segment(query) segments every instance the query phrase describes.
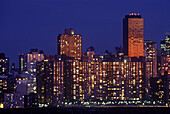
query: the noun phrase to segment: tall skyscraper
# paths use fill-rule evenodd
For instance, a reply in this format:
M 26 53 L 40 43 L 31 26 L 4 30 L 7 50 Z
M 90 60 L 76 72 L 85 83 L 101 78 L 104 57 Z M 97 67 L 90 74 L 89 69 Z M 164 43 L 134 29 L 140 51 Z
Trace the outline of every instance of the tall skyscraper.
M 150 41 L 144 41 L 144 52 L 146 59 L 147 62 L 152 62 L 152 65 L 153 69 L 152 67 L 153 70 L 152 71 L 153 77 L 157 77 L 157 59 L 156 46 L 156 42 Z
M 74 34 L 74 30 L 71 28 L 69 29 L 65 29 L 65 34 L 60 34 L 58 37 L 58 54 L 61 55 L 65 54 L 66 56 L 73 57 L 76 59 L 81 59 L 81 35 L 77 34 Z
M 27 70 L 27 54 L 19 54 L 19 72 L 22 73 L 22 72 Z
M 123 20 L 123 43 L 124 53 L 126 56 L 133 57 L 137 57 L 139 58 L 140 56 L 144 56 L 143 51 L 143 27 L 144 29 L 143 24 L 143 18 L 138 14 L 133 13 L 129 15 L 126 15 L 124 19 Z

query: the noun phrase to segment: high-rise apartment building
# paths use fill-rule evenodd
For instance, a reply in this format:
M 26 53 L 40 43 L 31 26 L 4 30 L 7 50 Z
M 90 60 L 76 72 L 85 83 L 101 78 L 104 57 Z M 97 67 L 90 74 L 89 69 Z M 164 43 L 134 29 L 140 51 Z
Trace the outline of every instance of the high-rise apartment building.
M 27 87 L 28 92 L 26 93 L 37 93 L 36 87 L 37 89 L 36 80 L 36 70 L 37 66 L 36 68 L 36 62 L 44 60 L 44 56 L 43 51 L 38 52 L 38 49 L 31 49 L 31 53 L 29 54 L 27 54 L 27 70 L 30 75 L 30 78 L 28 80 L 28 89 Z
M 38 103 L 42 106 L 48 105 L 52 106 L 53 96 L 53 81 L 54 83 L 53 78 L 54 78 L 53 75 L 53 63 L 52 61 L 44 60 L 45 61 L 37 62 L 37 89 L 38 99 Z
M 93 104 L 98 103 L 100 104 L 104 102 L 111 102 L 120 101 L 128 103 L 132 102 L 141 103 L 146 99 L 146 90 L 147 88 L 146 75 L 152 77 L 152 67 L 151 62 L 145 62 L 144 59 L 132 58 L 131 61 L 103 61 L 98 58 L 100 57 L 95 57 L 91 60 L 88 59 L 79 61 L 67 56 L 63 55 L 56 56 L 48 56 L 44 61 L 37 62 L 37 81 L 38 103 L 42 106 L 59 106 L 75 104 Z
M 160 76 L 151 78 L 151 88 L 150 92 L 151 96 L 151 101 L 153 101 L 157 104 L 168 104 L 169 106 L 170 100 L 170 87 L 169 89 L 170 85 L 170 78 L 168 75 L 167 77 L 167 72 L 165 72 L 165 75 Z
M 73 57 L 76 59 L 81 59 L 81 35 L 77 34 L 74 34 L 74 30 L 70 28 L 71 29 L 65 29 L 65 34 L 60 34 L 58 37 L 58 54 L 61 55 L 65 54 L 66 56 Z
M 7 89 L 7 76 L 4 76 L 0 75 L 0 108 L 3 108 L 4 106 L 4 94 L 8 92 Z
M 166 32 L 168 33 L 165 33 L 165 40 L 161 40 L 160 45 L 161 43 L 161 49 L 168 55 L 170 55 L 170 32 Z
M 167 32 L 165 35 L 166 39 L 165 37 L 165 42 L 166 46 L 165 46 L 167 54 L 168 55 L 170 55 L 170 32 Z
M 138 14 L 133 13 L 129 15 L 126 15 L 124 19 L 123 20 L 123 43 L 124 53 L 126 56 L 133 57 L 137 57 L 139 58 L 140 56 L 144 56 L 143 51 L 143 28 L 144 30 L 143 22 L 143 18 Z
M 50 56 L 46 56 L 48 57 L 44 60 L 40 62 L 37 62 L 37 87 L 38 101 L 39 105 L 43 107 L 46 106 L 59 106 L 64 105 L 65 96 L 66 97 L 70 97 L 67 99 L 72 99 L 72 98 L 69 91 L 71 91 L 70 86 L 69 86 L 72 80 L 69 80 L 70 75 L 68 74 L 71 72 L 67 72 L 67 70 L 71 71 L 70 67 L 66 66 L 66 64 L 64 61 L 67 59 L 64 59 L 64 55 L 54 55 Z M 68 91 L 66 95 L 65 92 L 65 91 Z M 56 57 L 55 59 L 53 58 Z
M 152 97 L 150 93 L 151 88 L 150 84 L 151 86 L 151 77 L 153 80 L 153 77 L 157 77 L 157 53 L 156 42 L 151 41 L 147 40 L 149 41 L 144 41 L 144 52 L 146 64 L 145 63 L 146 67 L 146 71 L 145 69 L 146 75 L 146 87 L 147 91 L 146 95 L 149 100 L 151 97 Z
M 170 55 L 170 32 L 166 32 L 168 33 L 165 33 L 165 40 L 161 40 L 160 42 L 161 48 L 164 52 L 165 51 L 166 54 L 169 55 Z
M 5 53 L 0 53 L 0 75 L 7 76 L 8 76 L 9 72 L 9 58 L 7 58 L 5 57 Z
M 161 75 L 164 75 L 164 72 L 168 72 L 167 75 L 170 76 L 170 32 L 167 32 L 165 35 L 165 40 L 161 40 L 160 45 L 161 43 L 161 52 L 162 50 L 160 58 L 160 62 L 159 67 L 160 65 L 162 66 L 158 69 L 161 69 L 158 71 L 161 71 Z
M 160 76 L 161 76 L 162 72 L 162 68 L 161 68 L 163 63 L 162 62 L 164 61 L 162 61 L 165 56 L 167 56 L 165 51 L 161 48 L 157 48 L 157 75 Z
M 165 55 L 167 56 L 163 56 L 161 59 L 161 74 L 164 75 L 165 75 L 165 72 L 167 72 L 167 76 L 170 76 L 170 55 Z
M 166 47 L 165 40 L 161 40 L 160 43 L 162 51 L 166 51 Z
M 28 83 L 27 94 L 32 93 L 37 93 L 36 87 L 37 89 L 36 80 L 36 67 L 37 69 L 36 64 L 39 60 L 40 61 L 44 60 L 44 55 L 42 50 L 41 49 L 38 53 L 38 49 L 31 49 L 30 53 L 26 54 L 19 54 L 19 62 L 20 66 L 19 64 L 20 70 L 21 72 L 25 71 L 26 74 L 29 74 Z
M 157 50 L 156 46 L 156 42 L 150 41 L 144 41 L 144 54 L 146 58 L 147 63 L 148 62 L 152 62 L 152 65 L 153 69 L 152 67 L 153 70 L 152 71 L 153 77 L 157 77 L 157 55 L 156 48 Z
M 108 102 L 112 101 L 113 102 L 117 100 L 118 101 L 122 100 L 123 101 L 141 101 L 145 99 L 145 69 L 144 62 L 107 62 L 96 60 L 97 61 L 79 62 L 73 61 L 71 64 L 71 71 L 73 75 L 68 78 L 71 78 L 72 80 L 69 85 L 66 83 L 67 86 L 70 87 L 72 93 L 70 94 L 73 98 L 72 103 L 81 102 L 89 102 L 93 103 L 98 102 Z

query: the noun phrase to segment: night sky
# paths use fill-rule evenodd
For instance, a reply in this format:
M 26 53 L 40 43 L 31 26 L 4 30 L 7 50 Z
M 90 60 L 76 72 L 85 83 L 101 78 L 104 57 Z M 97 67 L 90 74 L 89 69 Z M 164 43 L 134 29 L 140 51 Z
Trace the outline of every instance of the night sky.
M 64 28 L 73 28 L 76 34 L 82 34 L 82 50 L 84 53 L 89 46 L 94 46 L 97 54 L 102 54 L 106 49 L 113 52 L 115 46 L 123 46 L 123 20 L 124 16 L 133 13 L 139 13 L 144 19 L 144 40 L 152 40 L 157 42 L 157 46 L 159 47 L 160 40 L 165 38 L 164 34 L 170 30 L 170 0 L 0 0 L 0 52 L 6 53 L 6 56 L 10 58 L 10 64 L 14 62 L 14 63 L 18 64 L 18 53 L 28 53 L 31 48 L 37 48 L 40 50 L 44 50 L 45 54 L 57 54 L 57 38 L 58 34 L 64 33 Z

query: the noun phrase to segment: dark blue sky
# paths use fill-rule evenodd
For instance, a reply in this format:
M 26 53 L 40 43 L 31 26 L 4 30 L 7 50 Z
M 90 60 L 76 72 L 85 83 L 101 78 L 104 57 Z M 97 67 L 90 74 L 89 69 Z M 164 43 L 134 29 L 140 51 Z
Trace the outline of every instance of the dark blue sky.
M 97 54 L 100 54 L 104 52 L 104 50 L 114 51 L 114 46 L 119 46 L 123 44 L 123 19 L 125 15 L 132 13 L 137 13 L 141 14 L 144 19 L 144 40 L 151 40 L 156 41 L 158 45 L 161 39 L 164 39 L 165 32 L 170 31 L 170 0 L 0 0 L 0 52 L 6 53 L 6 56 L 10 58 L 10 63 L 14 62 L 18 64 L 18 53 L 27 53 L 32 48 L 36 48 L 44 50 L 45 54 L 57 54 L 57 35 L 64 32 L 64 28 L 73 28 L 77 34 L 82 34 L 82 51 L 84 52 L 90 46 L 94 46 Z

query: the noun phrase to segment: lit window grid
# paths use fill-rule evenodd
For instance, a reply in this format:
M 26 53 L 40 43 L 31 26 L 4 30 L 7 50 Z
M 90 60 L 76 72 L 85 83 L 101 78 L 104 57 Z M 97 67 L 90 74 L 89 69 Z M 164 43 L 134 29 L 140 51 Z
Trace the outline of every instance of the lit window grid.
M 5 93 L 4 96 L 4 108 L 24 108 L 24 95 L 19 93 Z
M 28 54 L 26 55 L 27 57 L 27 70 L 30 76 L 29 81 L 28 79 L 28 83 L 30 86 L 29 85 L 27 90 L 28 95 L 30 93 L 37 93 L 37 89 L 36 76 L 36 67 L 37 69 L 36 62 L 38 62 L 44 60 L 44 54 Z
M 65 102 L 70 102 L 74 103 L 81 102 L 99 102 L 113 100 L 142 100 L 143 98 L 142 92 L 144 87 L 143 83 L 144 81 L 144 63 L 142 62 L 101 62 L 97 61 L 83 62 L 75 60 L 71 60 L 73 61 L 62 62 L 64 61 L 55 61 L 53 65 L 54 69 L 53 72 L 53 81 L 54 85 L 53 92 L 54 90 L 53 96 L 53 100 L 55 105 L 61 105 Z M 65 81 L 68 80 L 68 82 Z M 61 102 L 56 102 L 59 101 Z
M 9 59 L 7 58 L 3 59 L 0 59 L 0 75 L 6 76 L 7 74 L 8 76 L 9 70 Z
M 53 82 L 52 84 L 53 79 L 52 64 L 53 66 L 52 62 L 50 62 L 45 60 L 41 62 L 37 62 L 37 86 L 38 98 L 38 102 L 43 105 L 47 105 L 52 106 L 53 94 Z
M 2 78 L 1 77 L 0 75 L 0 93 L 6 93 L 7 91 L 7 76 L 6 76 Z M 6 78 L 5 79 L 5 77 L 6 77 Z
M 128 21 L 128 56 L 131 57 L 136 57 L 140 58 L 138 57 L 143 56 L 143 18 L 129 18 Z
M 152 73 L 153 77 L 157 77 L 157 59 L 156 46 L 156 42 L 150 41 L 145 41 L 144 46 L 144 52 L 146 56 L 146 61 L 148 62 L 152 62 L 153 66 L 152 64 L 153 69 L 152 67 Z
M 79 35 L 73 35 L 69 36 L 71 35 L 65 35 L 63 34 L 59 37 L 58 44 L 60 48 L 60 54 L 63 55 L 61 54 L 66 54 L 66 56 L 73 57 L 76 59 L 81 59 L 81 36 Z
M 166 55 L 168 56 L 163 56 L 161 59 L 161 69 L 162 75 L 164 75 L 166 70 L 168 72 L 168 76 L 170 76 L 170 55 Z
M 126 62 L 128 63 L 120 62 L 112 62 L 114 63 L 108 62 L 74 62 L 72 67 L 73 71 L 73 99 L 78 101 L 82 101 L 81 96 L 84 96 L 84 101 L 97 101 L 111 99 L 115 100 L 115 98 L 120 100 L 130 100 L 134 97 L 133 101 L 134 100 L 141 100 L 142 98 L 141 94 L 144 88 L 142 82 L 143 84 L 144 78 L 143 80 L 144 74 L 144 70 L 143 63 L 139 62 Z M 110 94 L 106 95 L 105 90 L 106 92 L 106 90 L 108 86 L 108 91 L 111 90 L 116 90 L 116 94 L 115 92 L 110 92 L 115 94 L 111 97 L 108 97 L 112 95 Z M 82 83 L 80 76 L 84 76 L 84 82 Z M 114 77 L 110 80 L 106 80 L 109 76 L 113 76 Z M 114 87 L 111 87 L 112 83 L 116 83 Z M 125 89 L 129 91 L 125 96 Z M 80 74 L 80 69 L 82 69 L 82 74 Z M 84 89 L 83 87 L 82 89 L 83 85 L 84 83 Z M 84 66 L 82 68 L 81 64 L 82 65 Z M 119 95 L 117 96 L 115 97 L 115 95 Z M 117 81 L 117 83 L 114 82 Z M 126 86 L 129 85 L 131 86 Z
M 63 70 L 64 66 L 64 62 L 63 61 L 59 62 L 58 61 L 54 61 L 54 64 L 53 69 L 54 67 L 53 74 L 53 82 L 54 86 L 53 91 L 53 106 L 62 105 L 64 104 L 64 68 Z

